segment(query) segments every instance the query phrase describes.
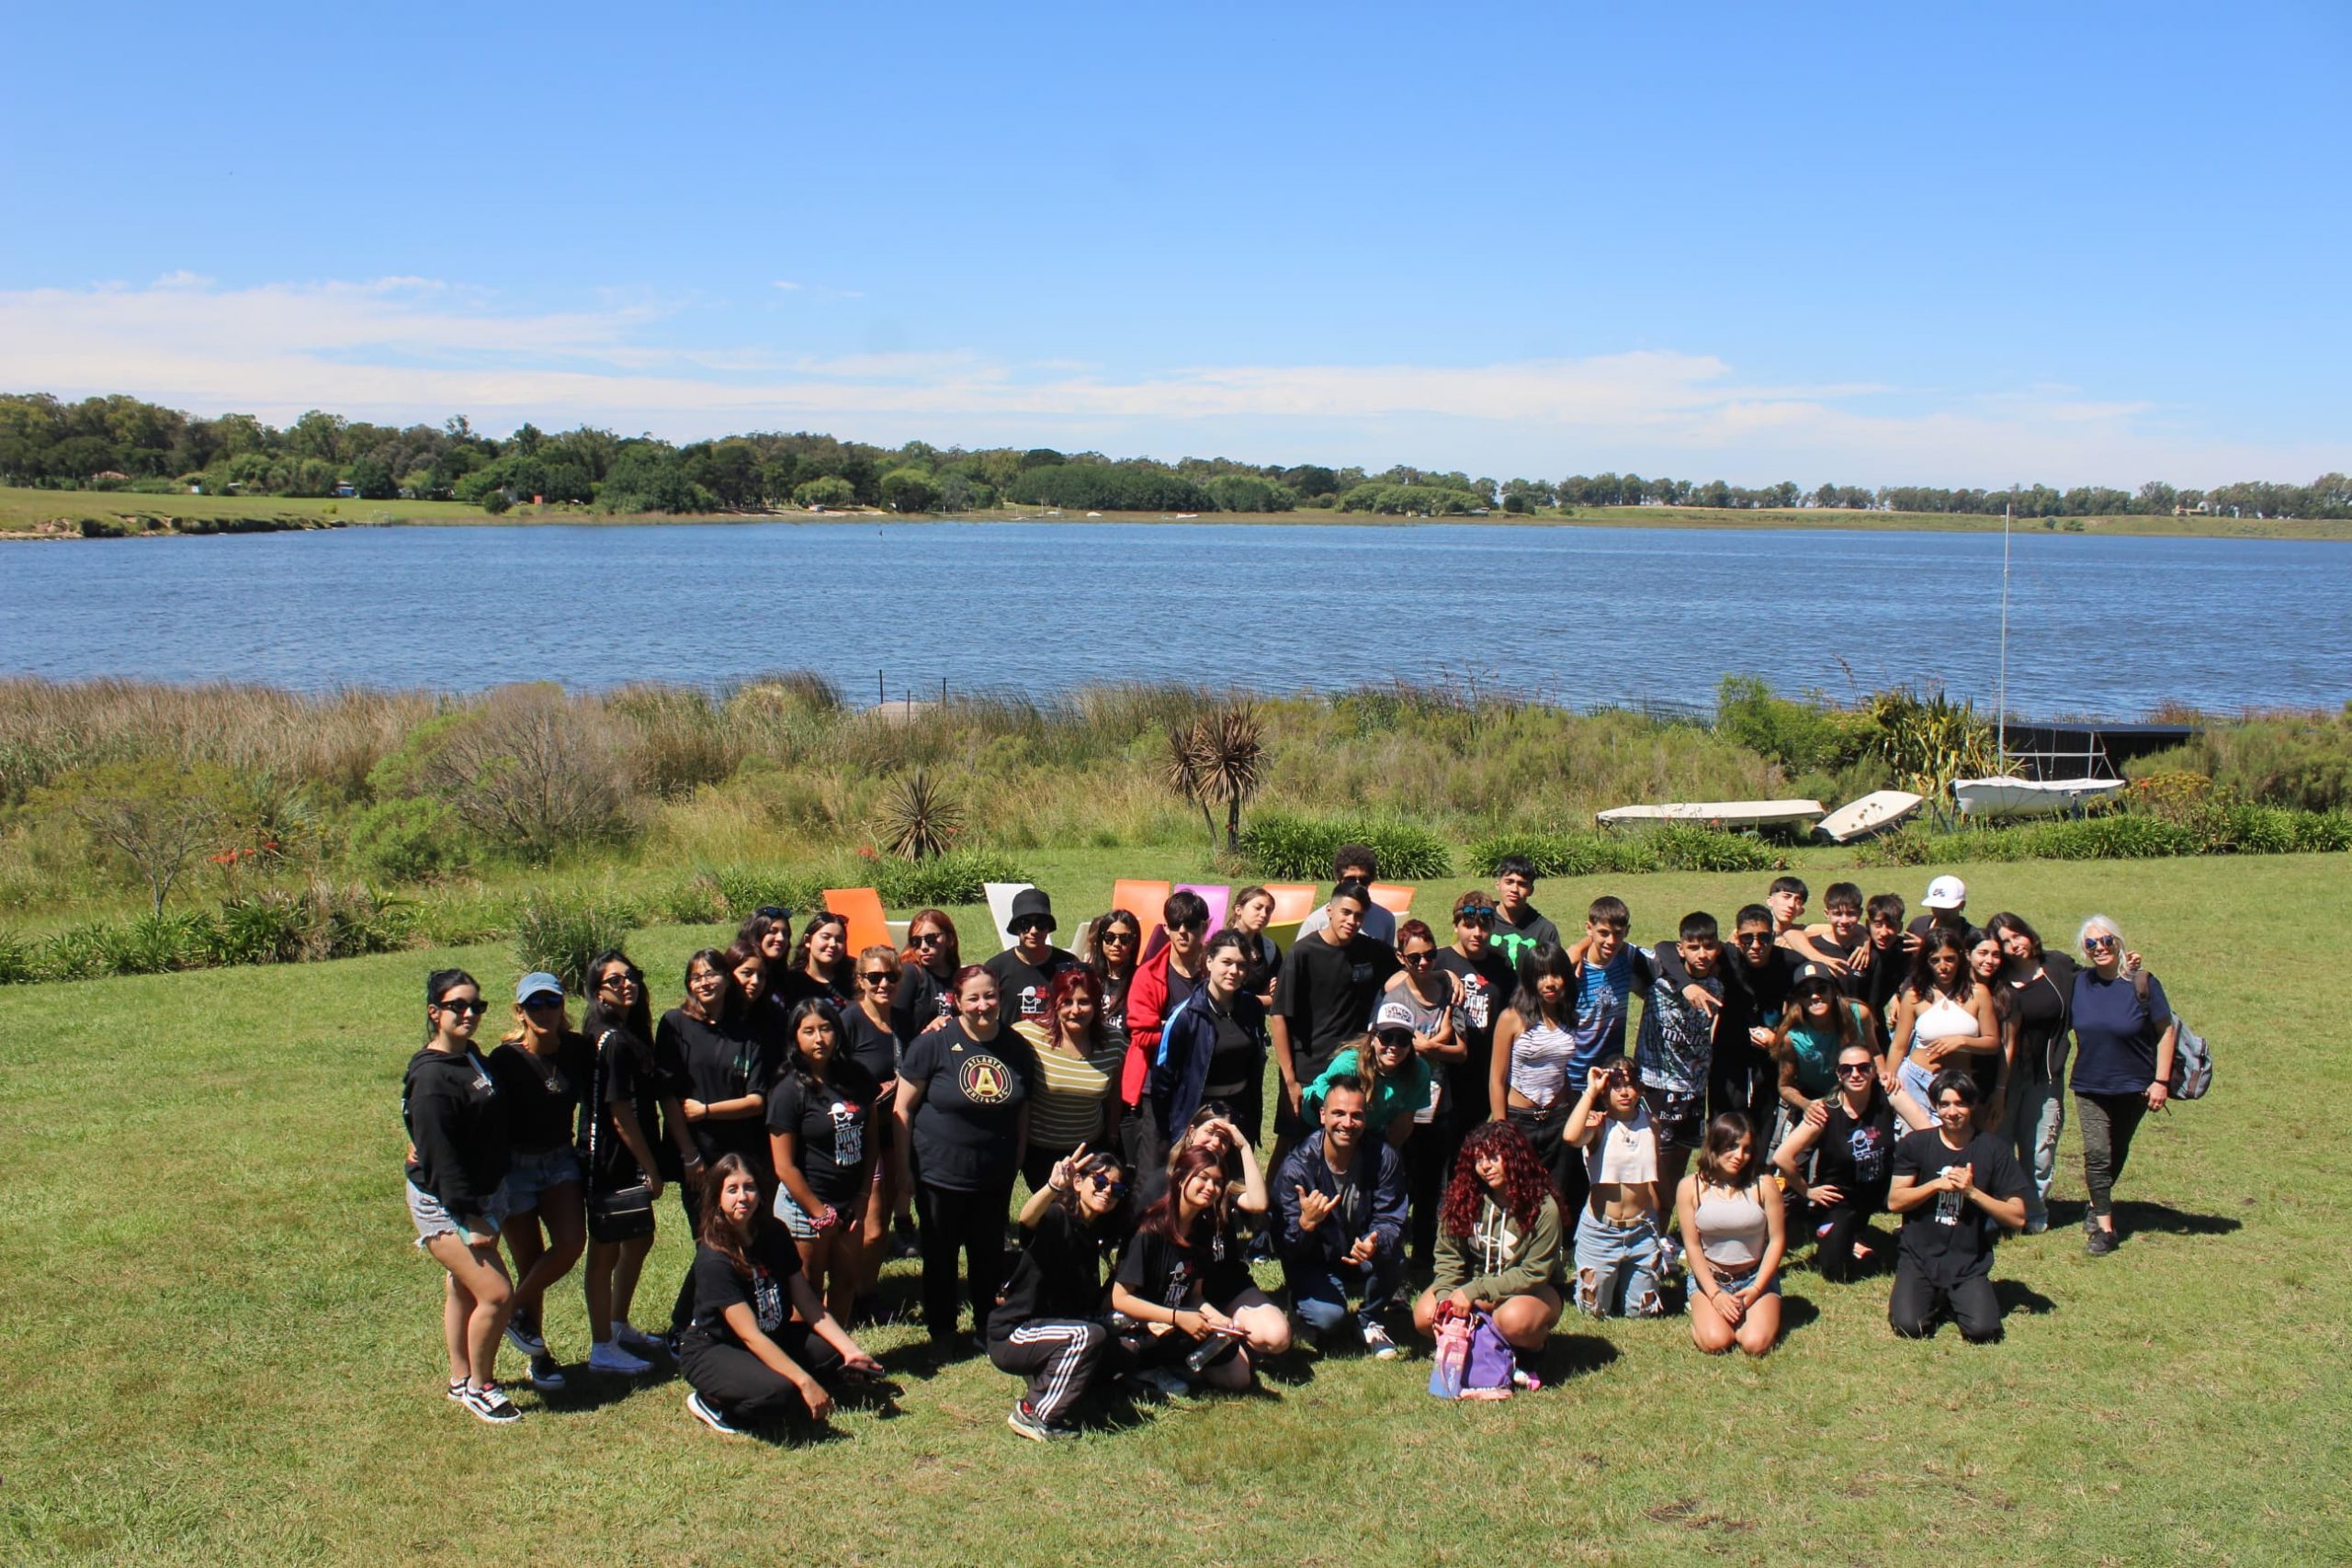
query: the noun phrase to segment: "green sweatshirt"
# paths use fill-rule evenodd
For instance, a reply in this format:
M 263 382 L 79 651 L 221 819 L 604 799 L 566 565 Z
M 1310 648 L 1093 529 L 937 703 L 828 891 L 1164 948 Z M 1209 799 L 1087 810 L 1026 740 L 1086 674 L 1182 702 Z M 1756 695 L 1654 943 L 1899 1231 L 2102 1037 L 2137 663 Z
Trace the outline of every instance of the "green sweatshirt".
M 1432 1287 L 1440 1296 L 1460 1288 L 1475 1301 L 1498 1303 L 1510 1295 L 1527 1293 L 1542 1284 L 1557 1288 L 1565 1276 L 1566 1251 L 1560 1213 L 1555 1199 L 1545 1197 L 1531 1235 L 1524 1232 L 1490 1197 L 1485 1198 L 1472 1235 L 1456 1236 L 1441 1226 L 1436 1245 Z

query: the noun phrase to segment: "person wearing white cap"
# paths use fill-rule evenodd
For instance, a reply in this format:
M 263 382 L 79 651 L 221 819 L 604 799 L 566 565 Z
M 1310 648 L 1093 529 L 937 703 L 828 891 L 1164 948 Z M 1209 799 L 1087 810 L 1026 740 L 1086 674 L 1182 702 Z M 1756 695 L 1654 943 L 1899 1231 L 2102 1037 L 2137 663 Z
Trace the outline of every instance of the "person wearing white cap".
M 1957 876 L 1946 874 L 1932 878 L 1921 901 L 1926 912 L 1915 918 L 1908 926 L 1905 939 L 1905 952 L 1916 956 L 1929 929 L 1940 926 L 1950 929 L 1956 934 L 1964 935 L 1970 925 L 1964 914 L 1968 894 L 1965 883 Z
M 1400 1149 L 1415 1129 L 1415 1115 L 1428 1106 L 1432 1090 L 1432 1068 L 1418 1055 L 1412 1010 L 1401 1001 L 1388 1000 L 1380 1007 L 1374 1032 L 1343 1046 L 1322 1074 L 1303 1090 L 1302 1102 L 1307 1115 L 1319 1117 L 1321 1104 L 1330 1085 L 1345 1077 L 1357 1081 L 1366 1093 L 1365 1131 Z

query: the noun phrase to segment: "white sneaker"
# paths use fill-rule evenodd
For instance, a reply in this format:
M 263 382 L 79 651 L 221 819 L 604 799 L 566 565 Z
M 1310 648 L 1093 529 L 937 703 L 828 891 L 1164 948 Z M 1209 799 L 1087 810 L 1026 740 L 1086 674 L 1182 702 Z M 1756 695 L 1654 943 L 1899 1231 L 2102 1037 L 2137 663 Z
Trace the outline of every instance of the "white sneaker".
M 519 1419 L 520 1413 L 494 1381 L 480 1388 L 467 1387 L 460 1397 L 461 1405 L 480 1419 L 490 1424 L 510 1424 Z
M 715 1432 L 722 1436 L 733 1438 L 746 1435 L 742 1429 L 732 1425 L 723 1417 L 716 1408 L 704 1400 L 699 1392 L 690 1392 L 685 1401 L 689 1412 Z
M 636 1351 L 660 1350 L 666 1348 L 664 1341 L 655 1336 L 648 1334 L 624 1320 L 614 1325 L 614 1343 L 629 1350 Z
M 1398 1357 L 1400 1351 L 1384 1327 L 1376 1324 L 1363 1325 L 1362 1333 L 1364 1346 L 1374 1359 L 1390 1360 Z
M 638 1376 L 651 1371 L 651 1364 L 624 1349 L 613 1342 L 598 1342 L 593 1345 L 587 1364 L 591 1371 L 625 1376 Z

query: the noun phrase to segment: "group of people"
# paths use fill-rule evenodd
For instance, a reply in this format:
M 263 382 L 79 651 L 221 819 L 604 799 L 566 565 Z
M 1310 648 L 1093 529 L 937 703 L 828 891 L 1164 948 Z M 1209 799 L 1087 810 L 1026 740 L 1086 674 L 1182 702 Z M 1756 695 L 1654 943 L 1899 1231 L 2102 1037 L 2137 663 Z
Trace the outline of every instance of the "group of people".
M 1009 1421 L 1025 1438 L 1061 1438 L 1089 1389 L 1114 1378 L 1135 1394 L 1242 1387 L 1300 1336 L 1391 1359 L 1406 1314 L 1420 1337 L 1482 1313 L 1516 1354 L 1521 1386 L 1568 1305 L 1599 1319 L 1684 1310 L 1700 1349 L 1766 1354 L 1779 1338 L 1781 1270 L 1808 1237 L 1822 1278 L 1844 1283 L 1893 1261 L 1892 1327 L 1921 1337 L 1949 1315 L 1971 1341 L 2000 1335 L 1991 1251 L 2002 1233 L 2043 1231 L 2068 1086 L 2084 1143 L 2088 1251 L 2114 1250 L 2113 1191 L 2141 1119 L 2166 1103 L 2176 1036 L 2164 990 L 2105 915 L 2082 922 L 2075 963 L 2008 912 L 1973 925 L 1959 878 L 1936 877 L 1915 920 L 1899 897 L 1835 884 L 1815 925 L 1804 883 L 1784 875 L 1730 922 L 1695 911 L 1652 948 L 1633 945 L 1623 902 L 1596 898 L 1572 941 L 1533 907 L 1534 868 L 1519 859 L 1451 905 L 1451 941 L 1373 902 L 1374 853 L 1343 848 L 1331 895 L 1283 952 L 1270 936 L 1272 893 L 1240 888 L 1219 931 L 1196 893 L 1092 919 L 1068 949 L 1044 891 L 1015 896 L 1003 953 L 968 964 L 945 911 L 920 911 L 904 947 L 851 951 L 841 915 L 759 908 L 728 948 L 692 954 L 676 1007 L 653 1019 L 644 974 L 617 951 L 591 964 L 581 1021 L 555 975 L 523 976 L 509 1032 L 486 1055 L 476 1039 L 488 1003 L 472 976 L 443 969 L 427 979 L 425 1038 L 404 1079 L 408 1194 L 419 1245 L 445 1268 L 448 1397 L 488 1422 L 518 1418 L 493 1373 L 502 1339 L 524 1353 L 538 1390 L 564 1385 L 541 1326 L 546 1292 L 582 1260 L 593 1372 L 634 1376 L 673 1356 L 695 1416 L 718 1432 L 813 1417 L 882 1371 L 852 1331 L 878 1317 L 881 1268 L 894 1252 L 921 1258 L 920 1316 L 937 1354 L 976 1350 L 1025 1382 Z M 663 1328 L 630 1322 L 663 1188 L 675 1186 L 697 1247 Z M 1259 1285 L 1255 1262 L 1280 1265 L 1280 1294 Z

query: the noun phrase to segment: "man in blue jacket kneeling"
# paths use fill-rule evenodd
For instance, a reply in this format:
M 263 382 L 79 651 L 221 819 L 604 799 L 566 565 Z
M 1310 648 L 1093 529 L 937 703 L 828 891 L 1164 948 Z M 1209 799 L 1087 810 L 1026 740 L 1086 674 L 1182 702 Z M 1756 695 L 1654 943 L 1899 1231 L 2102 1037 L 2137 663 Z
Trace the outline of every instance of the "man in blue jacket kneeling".
M 1407 1190 L 1403 1161 L 1385 1139 L 1367 1136 L 1365 1086 L 1352 1076 L 1329 1080 L 1321 1110 L 1321 1128 L 1291 1151 L 1272 1183 L 1282 1219 L 1278 1249 L 1296 1313 L 1325 1344 L 1347 1319 L 1351 1288 L 1362 1298 L 1354 1318 L 1367 1350 L 1380 1359 L 1395 1359 L 1398 1350 L 1380 1321 L 1403 1278 Z

